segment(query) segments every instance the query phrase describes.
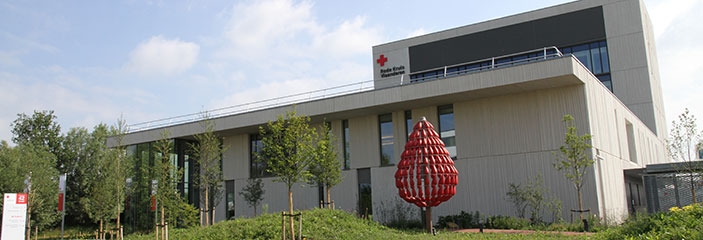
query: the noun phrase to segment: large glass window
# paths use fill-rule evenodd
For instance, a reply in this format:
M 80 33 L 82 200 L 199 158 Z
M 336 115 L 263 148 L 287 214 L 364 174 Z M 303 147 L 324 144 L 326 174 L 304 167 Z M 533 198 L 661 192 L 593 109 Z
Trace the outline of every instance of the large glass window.
M 610 73 L 607 45 L 605 41 L 599 41 L 595 42 L 561 48 L 562 54 L 572 54 L 585 66 L 612 92 L 613 91 Z
M 370 171 L 369 167 L 364 169 L 357 169 L 358 189 L 358 211 L 361 216 L 365 218 L 373 214 L 372 188 L 371 181 Z
M 235 187 L 234 180 L 227 180 L 226 182 L 225 180 L 226 190 L 226 206 L 227 210 L 226 215 L 226 219 L 233 219 L 235 216 Z
M 262 139 L 259 134 L 251 134 L 250 137 L 250 174 L 252 178 L 263 177 L 268 177 L 273 175 L 266 171 L 267 166 L 265 162 L 261 161 L 257 161 L 257 154 L 261 153 L 263 146 Z
M 455 129 L 454 118 L 453 105 L 444 105 L 438 107 L 439 131 L 441 139 L 444 143 L 446 148 L 449 152 L 452 159 L 456 159 Z
M 411 110 L 406 110 L 404 114 L 405 116 L 406 138 L 406 142 L 408 141 L 409 137 L 413 130 L 414 124 L 413 126 L 412 115 Z
M 343 166 L 345 170 L 350 169 L 350 144 L 349 125 L 348 120 L 342 120 L 343 132 L 342 131 L 343 147 L 344 162 Z
M 379 121 L 381 156 L 381 166 L 394 164 L 394 142 L 393 133 L 392 114 L 387 114 L 379 115 Z

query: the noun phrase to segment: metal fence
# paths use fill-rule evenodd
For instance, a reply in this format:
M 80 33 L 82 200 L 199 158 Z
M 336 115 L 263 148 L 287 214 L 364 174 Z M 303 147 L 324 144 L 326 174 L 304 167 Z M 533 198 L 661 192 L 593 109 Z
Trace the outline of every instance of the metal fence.
M 650 213 L 662 211 L 667 211 L 673 207 L 682 207 L 693 203 L 693 195 L 695 191 L 696 202 L 703 202 L 703 176 L 699 173 L 693 173 L 672 173 L 645 175 L 644 177 L 647 199 L 647 209 Z M 694 191 L 691 191 L 692 187 Z

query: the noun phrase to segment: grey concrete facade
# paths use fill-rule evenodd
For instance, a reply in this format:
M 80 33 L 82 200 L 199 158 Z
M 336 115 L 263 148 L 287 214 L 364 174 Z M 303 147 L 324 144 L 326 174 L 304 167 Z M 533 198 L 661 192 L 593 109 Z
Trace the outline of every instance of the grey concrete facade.
M 515 215 L 511 203 L 506 200 L 509 183 L 521 183 L 540 174 L 548 191 L 563 202 L 563 217 L 569 219 L 569 209 L 576 209 L 576 193 L 572 185 L 552 165 L 555 152 L 563 143 L 565 129 L 561 121 L 565 114 L 573 115 L 580 133 L 590 133 L 593 137 L 591 154 L 597 162 L 589 169 L 584 187 L 584 204 L 594 215 L 618 222 L 628 215 L 628 179 L 622 171 L 666 161 L 664 141 L 666 131 L 658 72 L 650 22 L 642 2 L 637 0 L 599 0 L 574 2 L 373 47 L 374 73 L 381 73 L 376 60 L 382 54 L 401 59 L 392 64 L 404 66 L 403 73 L 383 80 L 377 75 L 376 90 L 328 98 L 286 106 L 215 118 L 216 130 L 228 150 L 223 156 L 223 176 L 226 181 L 234 181 L 236 193 L 241 191 L 250 175 L 250 135 L 257 133 L 258 127 L 294 108 L 298 114 L 310 116 L 314 125 L 326 121 L 331 123 L 333 133 L 341 139 L 343 119 L 349 122 L 350 168 L 343 171 L 344 180 L 331 191 L 337 208 L 358 212 L 359 186 L 358 172 L 366 169 L 370 171 L 373 211 L 376 219 L 383 219 L 384 209 L 400 200 L 394 184 L 395 166 L 381 166 L 380 151 L 379 114 L 392 113 L 395 162 L 399 162 L 405 141 L 405 111 L 411 111 L 413 122 L 425 117 L 437 127 L 438 123 L 437 106 L 453 105 L 457 154 L 455 163 L 460 175 L 456 196 L 433 210 L 435 218 L 464 211 L 478 211 L 487 215 Z M 412 84 L 399 81 L 402 75 L 411 74 L 407 47 L 590 8 L 601 6 L 610 59 L 613 88 L 612 93 L 576 58 L 570 55 Z M 175 138 L 191 138 L 202 131 L 199 121 L 132 133 L 125 136 L 124 144 L 136 144 L 158 140 L 164 128 Z M 287 192 L 283 184 L 274 182 L 272 178 L 264 178 L 266 193 L 264 202 L 271 213 L 287 210 Z M 301 184 L 294 189 L 294 208 L 307 209 L 319 206 L 318 187 Z M 236 194 L 235 216 L 253 216 L 253 210 Z M 220 204 L 216 217 L 218 221 L 225 219 L 225 204 Z M 342 140 L 338 138 L 336 147 L 342 162 Z

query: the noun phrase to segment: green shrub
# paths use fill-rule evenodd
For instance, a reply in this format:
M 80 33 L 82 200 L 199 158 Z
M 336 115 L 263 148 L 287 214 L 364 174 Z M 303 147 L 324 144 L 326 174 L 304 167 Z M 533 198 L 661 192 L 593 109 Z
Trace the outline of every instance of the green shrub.
M 507 216 L 503 216 L 497 215 L 499 216 L 493 216 L 488 218 L 486 222 L 485 228 L 498 229 L 530 229 L 530 220 L 521 218 Z
M 479 228 L 480 224 L 480 214 L 477 210 L 474 214 L 463 211 L 456 215 L 440 216 L 436 224 L 435 223 L 435 228 L 441 229 L 450 228 L 452 227 L 448 225 L 450 222 L 458 225 L 462 229 L 475 228 Z
M 657 213 L 649 215 L 637 215 L 632 217 L 620 226 L 610 228 L 602 232 L 599 236 L 604 239 L 625 239 L 629 238 L 646 239 L 703 239 L 703 205 L 699 204 L 695 204 L 681 208 L 673 207 L 669 212 L 663 213 Z

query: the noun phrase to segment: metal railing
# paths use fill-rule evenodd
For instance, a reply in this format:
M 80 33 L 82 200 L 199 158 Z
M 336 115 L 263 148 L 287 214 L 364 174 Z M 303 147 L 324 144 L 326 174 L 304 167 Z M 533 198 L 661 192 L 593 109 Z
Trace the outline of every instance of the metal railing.
M 188 114 L 165 118 L 133 124 L 128 126 L 128 132 L 135 132 L 148 130 L 163 127 L 200 121 L 206 116 L 210 118 L 214 118 L 272 108 L 288 105 L 313 101 L 321 99 L 357 93 L 367 91 L 374 90 L 374 80 L 365 81 L 349 84 L 302 93 L 242 104 L 208 110 L 201 112 Z M 442 67 L 409 74 L 404 74 L 398 77 L 385 79 L 376 81 L 379 85 L 388 86 L 395 86 L 404 85 L 421 82 L 432 79 L 451 77 L 479 71 L 488 70 L 511 65 L 516 65 L 541 60 L 545 60 L 550 58 L 563 56 L 557 47 L 546 47 L 539 49 L 495 57 L 471 62 Z M 420 73 L 435 71 L 440 69 L 444 69 L 444 74 L 426 77 L 427 78 L 417 78 L 408 80 L 404 75 L 412 75 Z M 468 65 L 489 61 L 491 65 L 457 71 L 447 73 L 447 69 L 459 66 Z M 495 61 L 521 55 L 539 52 L 540 50 L 542 55 L 536 57 L 520 59 L 519 60 L 496 63 Z
M 280 97 L 220 108 L 208 110 L 201 112 L 182 115 L 133 124 L 128 126 L 128 132 L 135 132 L 148 130 L 163 127 L 193 122 L 201 120 L 206 116 L 212 118 L 249 112 L 277 107 L 292 104 L 312 101 L 327 98 L 367 91 L 374 89 L 374 83 L 372 79 L 367 81 L 349 84 L 308 92 L 301 93 Z
M 526 51 L 505 55 L 463 63 L 447 66 L 430 69 L 408 74 L 411 76 L 419 74 L 442 71 L 443 73 L 440 74 L 427 76 L 419 78 L 411 78 L 409 83 L 422 82 L 429 80 L 437 79 L 456 76 L 478 71 L 488 70 L 503 67 L 523 64 L 525 63 L 544 60 L 556 57 L 562 57 L 563 55 L 559 49 L 555 46 L 552 46 Z M 448 69 L 463 66 L 467 66 L 466 69 L 448 72 Z M 513 58 L 518 56 L 527 56 L 523 58 L 513 60 L 505 61 L 504 60 Z M 542 54 L 529 57 L 530 54 L 538 54 L 536 53 Z M 477 65 L 474 67 L 468 68 L 472 65 Z M 401 85 L 403 84 L 403 80 L 401 80 Z M 480 63 L 488 63 L 485 65 Z

